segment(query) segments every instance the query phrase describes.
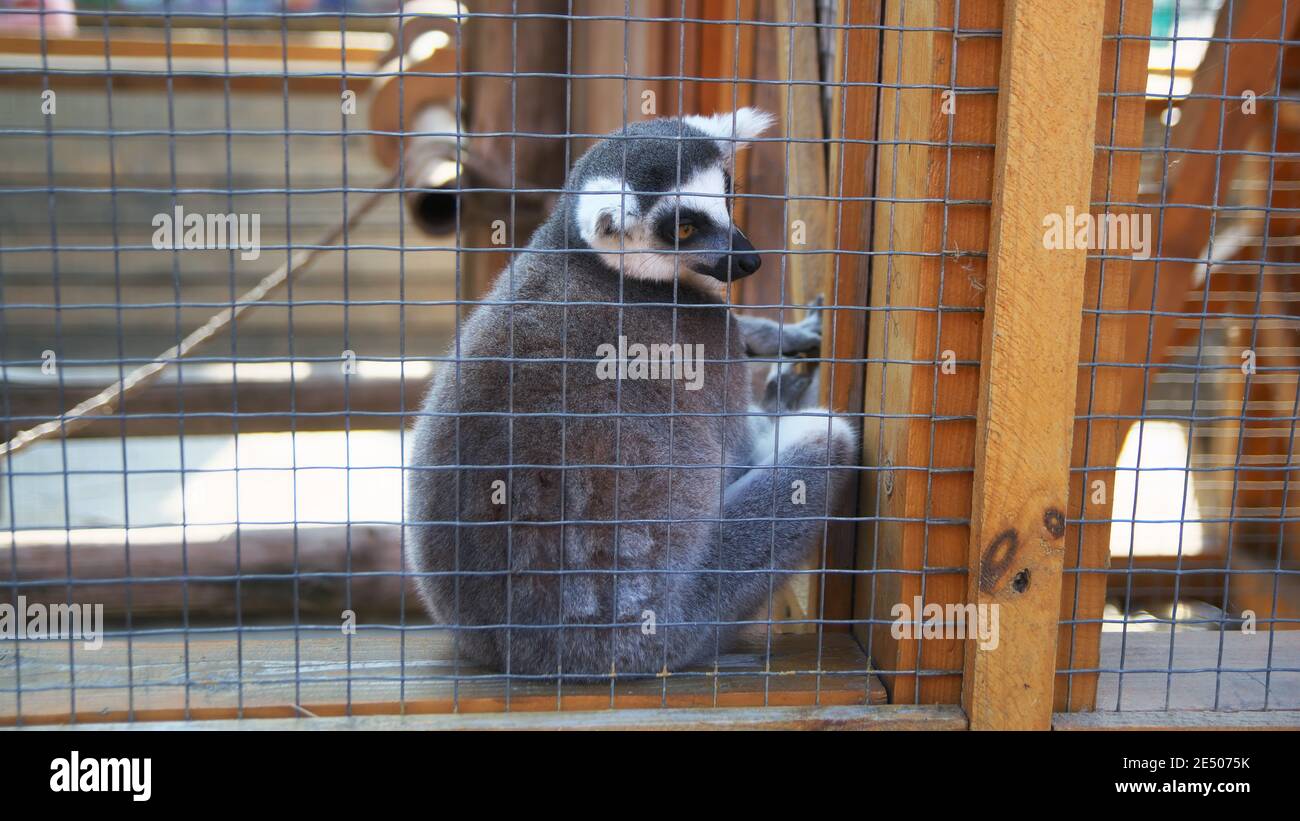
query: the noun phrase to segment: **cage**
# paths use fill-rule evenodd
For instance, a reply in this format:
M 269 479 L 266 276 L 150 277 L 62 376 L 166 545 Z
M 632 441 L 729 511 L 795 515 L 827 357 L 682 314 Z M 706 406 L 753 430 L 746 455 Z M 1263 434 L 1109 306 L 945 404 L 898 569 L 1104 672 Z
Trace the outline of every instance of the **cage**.
M 1291 503 L 1300 390 L 1295 289 L 1300 179 L 1300 2 L 1249 0 L 530 0 L 157 0 L 42 3 L 0 9 L 0 371 L 3 491 L 0 506 L 0 725 L 330 722 L 366 727 L 621 727 L 1086 728 L 1300 726 L 1300 535 Z M 729 312 L 792 324 L 820 317 L 820 345 L 798 357 L 722 355 L 750 372 L 755 399 L 799 376 L 809 403 L 853 425 L 857 441 L 846 498 L 809 514 L 819 531 L 797 567 L 756 567 L 769 591 L 758 610 L 728 621 L 737 634 L 688 664 L 573 678 L 478 664 L 460 651 L 467 624 L 428 618 L 414 587 L 425 576 L 401 550 L 411 533 L 412 435 L 430 382 L 465 365 L 461 340 L 562 198 L 573 163 L 606 135 L 647 119 L 717 115 L 735 137 L 733 113 L 750 106 L 773 114 L 775 125 L 735 156 L 731 216 L 766 262 L 756 275 L 725 284 Z M 564 566 L 500 570 L 517 583 L 546 572 L 571 585 L 591 568 Z M 534 523 L 506 506 L 496 522 L 513 532 Z M 602 523 L 633 528 L 643 520 L 613 512 Z M 508 476 L 534 466 L 506 457 Z

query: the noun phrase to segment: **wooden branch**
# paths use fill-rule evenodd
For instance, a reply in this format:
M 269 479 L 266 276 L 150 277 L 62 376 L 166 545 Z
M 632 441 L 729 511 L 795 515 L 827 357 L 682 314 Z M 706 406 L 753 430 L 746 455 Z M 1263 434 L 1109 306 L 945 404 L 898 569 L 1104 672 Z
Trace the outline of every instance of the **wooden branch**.
M 995 646 L 967 640 L 962 702 L 974 729 L 1048 729 L 1051 722 L 1058 619 L 1086 249 L 1051 248 L 1043 233 L 1046 216 L 1088 212 L 1093 162 L 1093 139 L 1105 0 L 1076 3 L 1066 16 L 1052 0 L 1008 0 L 1004 23 L 989 277 L 984 320 L 967 600 L 981 607 L 999 607 L 1000 634 Z

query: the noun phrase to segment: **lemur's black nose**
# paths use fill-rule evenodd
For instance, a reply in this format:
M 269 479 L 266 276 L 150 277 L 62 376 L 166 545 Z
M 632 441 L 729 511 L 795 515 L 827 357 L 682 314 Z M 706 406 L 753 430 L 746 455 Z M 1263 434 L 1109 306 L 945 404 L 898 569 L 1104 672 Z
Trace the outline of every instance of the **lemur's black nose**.
M 754 253 L 755 249 L 745 235 L 738 230 L 733 229 L 731 238 L 732 250 L 732 260 L 734 265 L 739 271 L 741 277 L 751 275 L 761 267 L 761 257 Z

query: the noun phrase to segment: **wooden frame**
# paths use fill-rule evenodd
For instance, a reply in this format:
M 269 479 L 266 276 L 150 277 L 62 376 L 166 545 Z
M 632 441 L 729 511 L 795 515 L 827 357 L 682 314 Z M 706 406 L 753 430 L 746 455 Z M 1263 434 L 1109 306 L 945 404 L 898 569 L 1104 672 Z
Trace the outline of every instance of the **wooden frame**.
M 320 632 L 268 637 L 212 640 L 114 642 L 66 706 L 59 685 L 76 650 L 64 642 L 22 647 L 25 722 L 265 718 L 286 727 L 295 715 L 338 716 L 313 726 L 465 728 L 761 728 L 1092 729 L 1296 726 L 1300 710 L 1238 714 L 1123 711 L 1078 715 L 1097 706 L 1104 677 L 1122 664 L 1100 632 L 1107 576 L 1084 572 L 1108 567 L 1110 502 L 1088 502 L 1091 480 L 1111 484 L 1123 423 L 1076 418 L 1120 415 L 1132 400 L 1124 372 L 1095 364 L 1142 357 L 1124 345 L 1134 322 L 1118 312 L 1143 285 L 1145 272 L 1122 260 L 1088 260 L 1086 249 L 1047 247 L 1043 218 L 1137 201 L 1139 154 L 1120 150 L 1141 145 L 1147 45 L 1151 0 L 1081 0 L 1064 16 L 1055 0 L 963 0 L 958 21 L 953 0 L 843 0 L 826 156 L 800 149 L 791 185 L 815 198 L 792 209 L 815 224 L 836 269 L 819 280 L 806 257 L 789 264 L 798 299 L 818 287 L 828 295 L 827 327 L 837 327 L 823 374 L 824 400 L 837 411 L 863 416 L 860 527 L 833 527 L 824 568 L 861 570 L 857 577 L 830 573 L 803 615 L 827 619 L 816 635 L 781 635 L 742 651 L 722 667 L 654 680 L 569 688 L 512 682 L 461 666 L 434 630 L 406 636 Z M 760 73 L 754 56 L 771 33 L 746 24 L 764 12 L 756 0 L 709 0 L 679 57 L 692 77 L 676 106 L 707 113 L 753 102 L 774 89 L 743 81 Z M 1001 632 L 995 649 L 972 640 L 895 638 L 893 606 L 913 602 L 999 607 Z M 331 565 L 313 552 L 339 533 L 252 541 L 243 546 L 254 567 Z M 588 20 L 593 30 L 577 33 L 574 71 L 599 71 L 623 42 L 598 36 L 618 23 Z M 816 56 L 805 39 L 792 39 L 775 50 L 782 75 Z M 674 54 L 637 53 L 633 74 L 676 74 Z M 393 570 L 397 533 L 372 532 L 374 568 Z M 575 105 L 576 120 L 554 131 L 601 131 L 599 106 Z M 402 676 L 354 677 L 354 658 L 383 667 L 400 658 Z M 782 112 L 817 108 L 815 95 L 780 89 Z M 164 550 L 136 554 L 164 578 L 179 575 Z M 82 578 L 128 575 L 114 560 L 74 572 Z M 1129 637 L 1133 654 L 1160 652 L 1163 635 Z M 223 558 L 206 555 L 189 572 L 228 575 Z M 298 658 L 319 661 L 323 678 L 299 681 Z M 786 123 L 786 136 L 820 133 L 821 123 Z M 63 559 L 52 555 L 29 575 L 53 577 Z M 372 579 L 375 600 L 392 596 L 392 578 Z M 554 53 L 525 54 L 555 75 Z M 839 198 L 834 217 L 815 199 L 826 193 Z M 166 602 L 177 595 L 174 584 L 150 592 Z M 647 0 L 646 8 L 671 16 L 670 4 Z M 405 678 L 409 658 L 420 658 L 419 676 Z M 14 711 L 0 691 L 0 724 Z M 1278 646 L 1300 648 L 1300 634 L 1288 634 Z M 782 8 L 777 21 L 799 20 L 799 10 Z M 501 114 L 480 110 L 482 131 Z M 1201 653 L 1204 639 L 1192 638 L 1183 651 Z M 480 87 L 481 103 L 503 99 Z M 676 92 L 659 82 L 666 103 Z

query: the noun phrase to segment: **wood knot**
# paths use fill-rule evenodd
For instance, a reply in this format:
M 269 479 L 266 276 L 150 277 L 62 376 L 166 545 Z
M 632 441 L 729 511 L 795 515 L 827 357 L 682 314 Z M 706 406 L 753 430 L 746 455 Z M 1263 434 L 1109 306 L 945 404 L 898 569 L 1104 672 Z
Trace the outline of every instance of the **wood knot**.
M 998 535 L 983 553 L 980 569 L 980 588 L 982 592 L 993 593 L 998 582 L 1012 563 L 1019 548 L 1018 533 L 1013 529 L 1007 529 Z
M 1064 514 L 1058 509 L 1054 507 L 1048 509 L 1044 512 L 1043 519 L 1044 526 L 1053 538 L 1060 538 L 1064 535 L 1066 527 L 1066 520 Z
M 1014 577 L 1011 585 L 1013 590 L 1018 593 L 1023 593 L 1028 589 L 1030 578 L 1029 570 L 1027 568 L 1019 571 Z

